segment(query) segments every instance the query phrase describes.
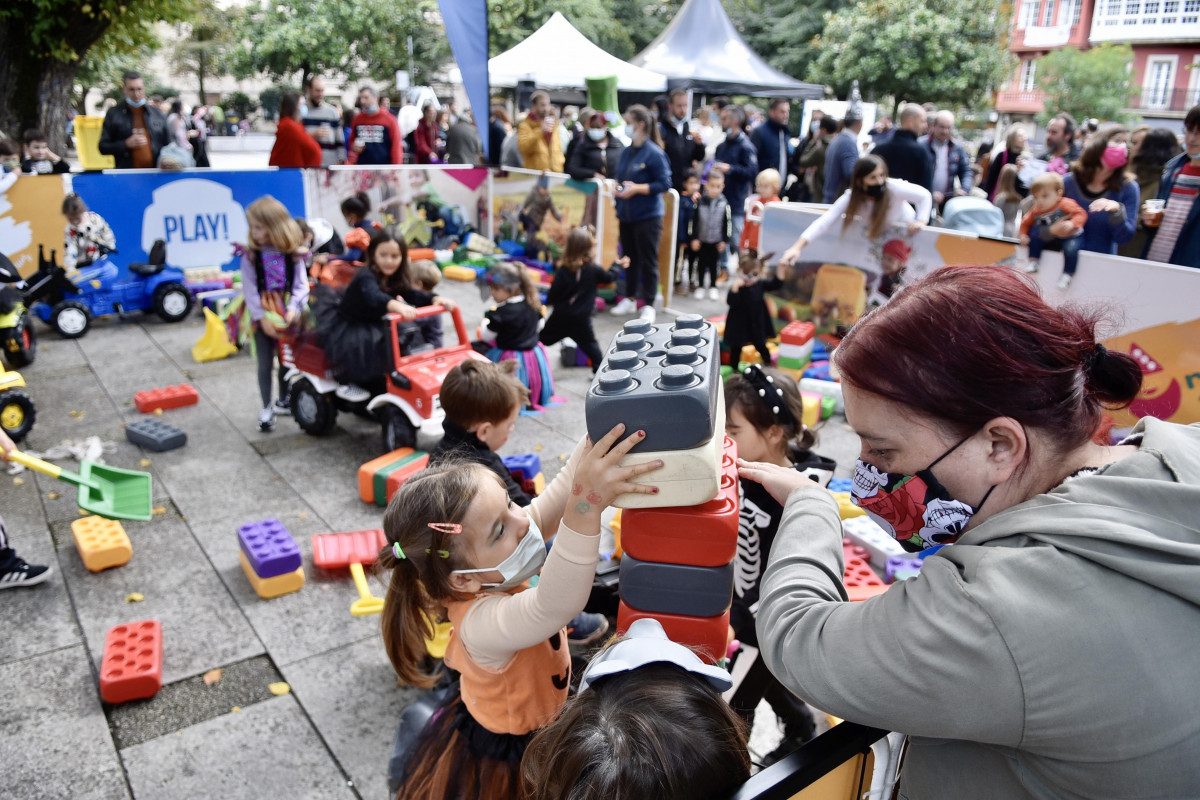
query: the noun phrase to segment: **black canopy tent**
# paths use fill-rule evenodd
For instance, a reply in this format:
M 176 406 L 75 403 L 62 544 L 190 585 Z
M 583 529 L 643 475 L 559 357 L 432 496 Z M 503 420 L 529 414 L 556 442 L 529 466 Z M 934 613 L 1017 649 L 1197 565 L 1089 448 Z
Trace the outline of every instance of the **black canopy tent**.
M 756 96 L 780 96 L 802 99 L 817 99 L 824 95 L 824 86 L 797 81 L 770 66 L 748 47 L 726 14 L 719 0 L 688 0 L 664 31 L 630 62 L 667 76 L 669 87 L 689 89 L 708 94 L 744 94 Z

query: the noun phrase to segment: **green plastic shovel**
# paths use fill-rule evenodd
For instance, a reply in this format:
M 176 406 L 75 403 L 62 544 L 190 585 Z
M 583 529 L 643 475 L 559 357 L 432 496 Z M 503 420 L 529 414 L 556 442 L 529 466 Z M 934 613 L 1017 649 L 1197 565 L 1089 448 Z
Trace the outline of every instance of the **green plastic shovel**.
M 85 460 L 81 462 L 81 474 L 73 473 L 53 464 L 17 451 L 10 451 L 7 456 L 9 460 L 23 465 L 28 468 L 75 485 L 79 487 L 77 505 L 85 511 L 105 518 L 149 521 L 152 516 L 152 493 L 151 474 L 144 472 L 117 468 Z

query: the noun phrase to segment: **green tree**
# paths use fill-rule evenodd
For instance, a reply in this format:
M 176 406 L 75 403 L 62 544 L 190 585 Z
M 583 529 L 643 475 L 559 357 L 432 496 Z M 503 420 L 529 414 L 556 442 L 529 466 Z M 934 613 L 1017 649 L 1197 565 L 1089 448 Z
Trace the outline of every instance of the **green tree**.
M 413 83 L 427 83 L 451 54 L 438 14 L 436 0 L 376 0 L 370 3 L 339 0 L 314 0 L 303 5 L 271 3 L 248 7 L 236 33 L 241 45 L 234 50 L 234 74 L 245 77 L 261 72 L 273 78 L 305 85 L 316 74 L 339 73 L 351 81 L 364 77 L 390 80 L 396 70 L 408 69 L 407 38 L 413 37 Z
M 232 66 L 231 54 L 237 42 L 234 36 L 234 28 L 239 15 L 239 9 L 222 9 L 211 0 L 199 0 L 196 11 L 188 21 L 177 23 L 176 28 L 177 39 L 170 51 L 171 63 L 174 73 L 180 75 L 194 75 L 201 105 L 207 103 L 206 79 L 228 74 Z
M 1044 125 L 1055 113 L 1066 112 L 1081 120 L 1093 117 L 1105 120 L 1122 120 L 1129 116 L 1122 111 L 1129 105 L 1132 88 L 1127 67 L 1132 61 L 1132 50 L 1128 45 L 1104 44 L 1084 51 L 1069 47 L 1049 53 L 1037 62 L 1038 85 L 1045 91 L 1045 112 L 1039 117 Z
M 984 98 L 1008 71 L 1008 54 L 999 44 L 1006 34 L 1006 16 L 1000 13 L 1001 0 L 990 0 L 970 5 L 948 0 L 861 0 L 828 16 L 823 33 L 811 42 L 818 53 L 807 74 L 808 81 L 833 85 L 839 96 L 847 96 L 852 80 L 858 79 L 865 99 L 878 100 L 887 95 L 898 105 L 902 101 L 927 102 L 970 107 Z
M 772 66 L 790 76 L 799 77 L 809 74 L 811 64 L 818 55 L 811 42 L 823 33 L 828 15 L 847 5 L 846 0 L 813 0 L 807 3 L 797 3 L 793 0 L 737 0 L 741 8 L 735 8 L 733 3 L 726 2 L 727 10 L 749 46 Z
M 118 27 L 144 25 L 143 20 L 180 21 L 192 11 L 191 0 L 57 0 L 7 0 L 0 4 L 0 130 L 11 133 L 30 127 L 39 127 L 46 132 L 52 149 L 61 150 L 64 144 L 66 117 L 82 59 L 111 30 Z M 119 80 L 119 75 L 113 75 L 107 80 Z
M 260 92 L 259 101 L 264 113 L 268 118 L 275 119 L 277 118 L 280 101 L 285 93 L 293 91 L 297 91 L 295 87 L 284 85 L 276 85 L 265 89 Z
M 122 17 L 120 23 L 111 27 L 82 59 L 75 80 L 75 90 L 72 95 L 71 103 L 79 114 L 85 113 L 84 100 L 91 89 L 98 89 L 106 96 L 119 101 L 123 96 L 120 83 L 120 77 L 124 71 L 131 70 L 146 73 L 155 51 L 159 46 L 159 40 L 150 23 L 134 23 Z
M 247 118 L 252 112 L 258 108 L 258 103 L 242 91 L 236 91 L 226 95 L 222 101 L 222 106 L 227 114 L 233 114 L 237 116 L 241 119 Z

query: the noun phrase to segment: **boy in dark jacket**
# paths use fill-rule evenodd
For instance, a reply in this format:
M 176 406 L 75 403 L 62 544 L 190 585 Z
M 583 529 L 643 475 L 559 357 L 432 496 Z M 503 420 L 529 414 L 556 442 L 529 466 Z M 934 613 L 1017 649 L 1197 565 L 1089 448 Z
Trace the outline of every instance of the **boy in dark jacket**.
M 731 207 L 724 194 L 725 180 L 723 173 L 714 171 L 709 174 L 703 195 L 697 203 L 688 237 L 691 250 L 698 255 L 698 275 L 694 297 L 701 300 L 705 293 L 704 283 L 707 277 L 709 287 L 708 292 L 710 299 L 716 300 L 720 297 L 716 287 L 718 264 L 733 237 L 733 228 Z
M 685 176 L 680 194 L 679 203 L 677 240 L 679 243 L 676 255 L 674 283 L 676 291 L 680 291 L 685 271 L 691 284 L 690 289 L 694 292 L 698 284 L 697 268 L 698 254 L 690 246 L 689 234 L 694 220 L 696 208 L 701 196 L 699 174 L 694 170 L 689 170 Z M 684 267 L 685 261 L 687 265 L 686 271 Z

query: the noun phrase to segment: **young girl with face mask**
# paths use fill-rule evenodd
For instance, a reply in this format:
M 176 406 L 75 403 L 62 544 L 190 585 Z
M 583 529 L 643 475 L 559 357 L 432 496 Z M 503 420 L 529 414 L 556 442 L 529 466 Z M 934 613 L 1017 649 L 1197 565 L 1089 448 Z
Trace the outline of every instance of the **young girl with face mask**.
M 865 155 L 857 161 L 852 173 L 851 188 L 835 201 L 828 211 L 809 226 L 794 244 L 784 252 L 779 261 L 781 265 L 789 267 L 796 264 L 804 247 L 815 239 L 826 234 L 839 218 L 843 220 L 839 236 L 843 237 L 854 221 L 863 220 L 868 239 L 878 240 L 888 228 L 905 226 L 910 236 L 925 225 L 932 210 L 932 194 L 919 185 L 889 178 L 886 163 L 876 155 Z
M 572 671 L 565 627 L 587 602 L 598 554 L 601 511 L 620 493 L 656 493 L 658 488 L 629 481 L 662 466 L 661 461 L 621 468 L 620 459 L 645 436 L 640 430 L 616 444 L 626 427 L 620 424 L 593 445 L 585 439 L 547 489 L 526 509 L 513 504 L 496 474 L 478 464 L 445 462 L 413 476 L 391 500 L 383 521 L 389 544 L 378 564 L 391 573 L 382 619 L 383 642 L 399 678 L 409 685 L 431 688 L 440 676 L 429 671 L 425 640 L 433 638 L 433 621 L 446 618 L 454 625 L 444 662 L 460 674 L 459 684 L 428 723 L 406 765 L 398 798 L 428 800 L 447 798 L 502 800 L 520 797 L 520 762 L 533 733 L 553 720 L 566 699 Z M 522 589 L 529 579 L 541 573 L 537 587 Z M 553 548 L 547 556 L 546 540 L 557 534 Z

